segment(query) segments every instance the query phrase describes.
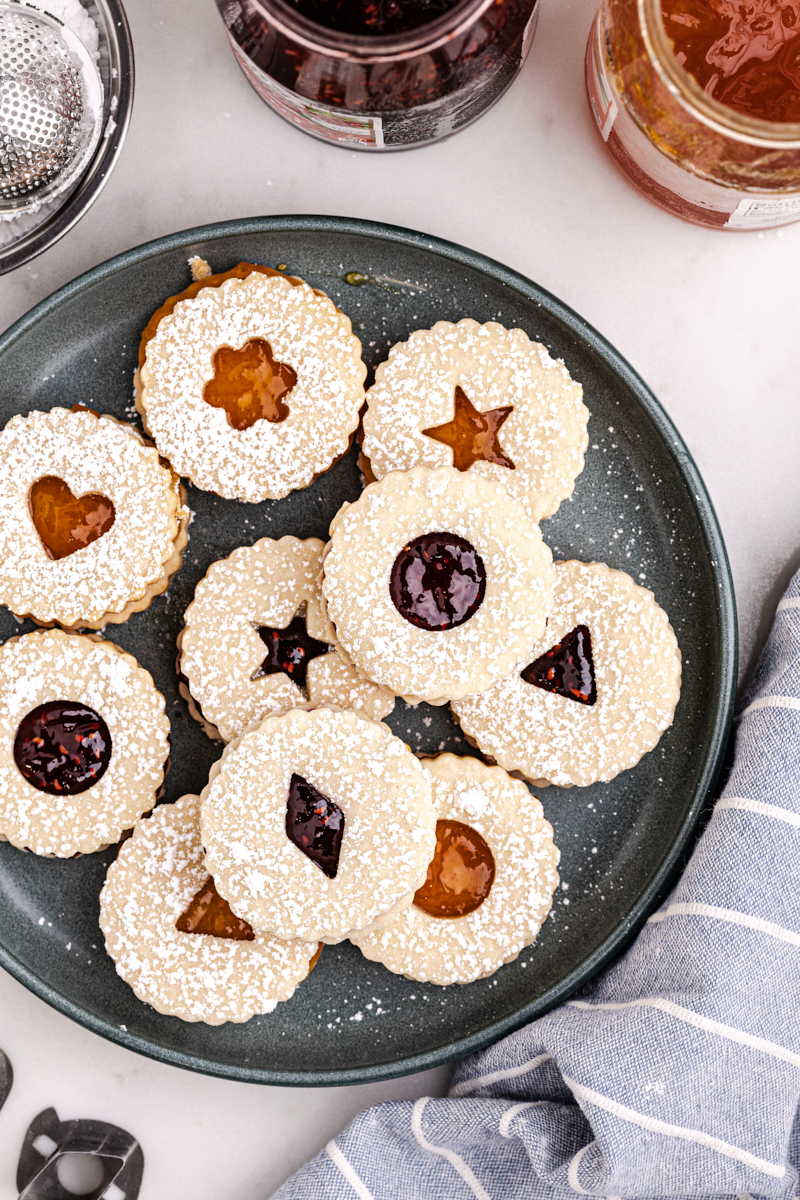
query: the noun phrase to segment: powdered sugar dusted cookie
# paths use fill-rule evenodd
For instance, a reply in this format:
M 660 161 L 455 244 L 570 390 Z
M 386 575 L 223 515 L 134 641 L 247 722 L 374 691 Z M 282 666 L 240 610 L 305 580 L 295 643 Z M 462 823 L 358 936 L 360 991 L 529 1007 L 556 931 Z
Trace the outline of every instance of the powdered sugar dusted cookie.
M 368 959 L 382 963 L 391 971 L 419 981 L 439 984 L 468 983 L 492 974 L 504 963 L 511 962 L 536 936 L 551 907 L 553 892 L 558 883 L 558 851 L 552 842 L 552 828 L 544 818 L 542 806 L 522 782 L 512 779 L 501 767 L 488 767 L 472 757 L 460 757 L 447 753 L 422 763 L 433 779 L 433 800 L 437 818 L 437 848 L 424 886 L 416 893 L 415 902 L 388 926 L 377 931 L 350 936 Z
M 409 906 L 424 877 L 436 844 L 430 778 L 406 745 L 385 726 L 349 710 L 295 708 L 284 714 L 267 717 L 258 728 L 229 744 L 202 794 L 202 840 L 207 852 L 205 865 L 234 912 L 255 927 L 279 936 L 335 942 Z
M 194 600 L 186 611 L 186 625 L 180 636 L 180 671 L 186 682 L 180 686 L 194 714 L 227 742 L 265 714 L 308 702 L 315 706 L 328 703 L 356 709 L 378 721 L 394 708 L 395 695 L 359 676 L 328 642 L 333 635 L 321 615 L 319 583 L 323 542 L 286 536 L 277 541 L 265 537 L 252 546 L 237 549 L 227 558 L 214 563 L 196 588 Z
M 452 707 L 466 734 L 507 770 L 517 770 L 530 779 L 565 786 L 607 782 L 632 765 L 655 746 L 672 721 L 680 693 L 681 654 L 670 622 L 650 591 L 639 586 L 626 574 L 599 563 L 557 562 L 555 600 L 544 636 L 540 638 L 526 667 L 481 695 L 469 696 L 456 701 Z
M 155 689 L 151 676 L 128 654 L 95 637 L 52 630 L 11 639 L 0 647 L 0 838 L 41 855 L 65 857 L 92 852 L 117 841 L 156 800 L 169 750 L 169 728 L 163 696 Z
M 534 522 L 553 514 L 565 498 L 572 494 L 575 479 L 583 468 L 589 412 L 582 402 L 582 387 L 572 379 L 563 363 L 551 357 L 545 346 L 531 341 L 522 329 L 507 329 L 494 321 L 481 325 L 470 318 L 454 324 L 440 320 L 431 329 L 414 332 L 406 342 L 395 345 L 376 371 L 375 383 L 367 392 L 368 410 L 364 418 L 363 450 L 377 479 L 394 469 L 406 470 L 420 463 L 430 467 L 449 465 L 500 482 L 525 508 Z
M 216 287 L 204 287 L 194 298 L 178 301 L 171 313 L 163 317 L 146 345 L 136 401 L 148 431 L 175 469 L 199 487 L 225 497 L 254 502 L 283 497 L 295 488 L 304 488 L 346 452 L 358 423 L 366 372 L 358 339 L 353 335 L 350 321 L 325 295 L 300 282 L 255 271 L 243 279 L 231 278 Z
M 252 1015 L 272 1012 L 279 1001 L 288 999 L 307 974 L 317 947 L 307 941 L 282 941 L 254 930 L 234 916 L 217 894 L 203 863 L 204 852 L 199 833 L 199 798 L 188 794 L 173 804 L 158 806 L 150 818 L 140 821 L 110 868 L 100 898 L 100 925 L 118 974 L 129 984 L 138 997 L 162 1013 L 190 1022 L 202 1021 L 211 1025 L 247 1021 Z
M 148 607 L 155 595 L 164 591 L 179 567 L 186 543 L 189 511 L 183 506 L 178 478 L 134 428 L 87 410 L 55 409 L 12 418 L 0 435 L 0 601 L 18 615 L 29 615 L 40 623 L 95 628 L 125 620 L 134 612 Z
M 551 555 L 536 526 L 506 490 L 493 481 L 447 467 L 417 467 L 408 472 L 391 472 L 382 480 L 367 487 L 356 502 L 341 509 L 330 526 L 331 540 L 324 562 L 323 596 L 340 645 L 362 674 L 414 703 L 420 699 L 435 703 L 485 690 L 528 658 L 532 646 L 542 634 L 552 598 L 553 572 Z

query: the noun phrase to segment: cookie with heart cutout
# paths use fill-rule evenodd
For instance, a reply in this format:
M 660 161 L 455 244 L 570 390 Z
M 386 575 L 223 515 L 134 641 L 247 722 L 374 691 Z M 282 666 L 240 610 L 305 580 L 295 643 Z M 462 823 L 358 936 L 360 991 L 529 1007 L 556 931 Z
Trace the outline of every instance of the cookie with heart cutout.
M 357 501 L 341 508 L 330 526 L 331 539 L 324 558 L 322 591 L 328 619 L 335 629 L 340 653 L 346 653 L 358 672 L 413 704 L 422 699 L 435 704 L 487 689 L 524 662 L 544 630 L 554 579 L 551 553 L 521 505 L 497 482 L 450 468 L 417 467 L 407 472 L 394 471 L 365 489 Z
M 466 735 L 487 755 L 510 771 L 517 771 L 538 785 L 550 783 L 565 787 L 609 781 L 655 747 L 673 719 L 681 687 L 681 654 L 674 631 L 651 591 L 636 584 L 627 574 L 599 563 L 557 562 L 554 604 L 544 635 L 539 638 L 526 665 L 481 695 L 465 696 L 451 706 Z
M 324 544 L 317 538 L 303 540 L 287 535 L 279 540 L 264 538 L 249 547 L 240 547 L 226 558 L 213 563 L 197 588 L 185 616 L 185 625 L 179 637 L 180 688 L 193 714 L 211 736 L 230 741 L 268 713 L 308 702 L 314 707 L 326 703 L 356 710 L 377 721 L 393 711 L 395 695 L 360 676 L 331 644 L 334 634 L 321 614 L 319 581 Z
M 283 497 L 293 490 L 306 487 L 347 452 L 360 420 L 366 370 L 350 321 L 325 294 L 298 279 L 248 264 L 240 264 L 244 271 L 200 280 L 181 298 L 175 297 L 155 315 L 143 337 L 143 357 L 137 375 L 136 403 L 148 433 L 176 470 L 198 487 L 221 496 L 255 503 Z
M 377 367 L 373 386 L 368 390 L 362 447 L 374 477 L 380 479 L 390 470 L 406 470 L 421 464 L 432 468 L 446 464 L 500 483 L 522 505 L 534 523 L 552 515 L 573 491 L 575 480 L 584 466 L 589 413 L 582 399 L 582 388 L 571 377 L 563 362 L 553 359 L 544 345 L 531 341 L 522 329 L 508 329 L 496 322 L 481 324 L 467 317 L 455 323 L 440 320 L 430 329 L 417 331 L 391 349 L 387 359 Z
M 432 779 L 437 843 L 424 886 L 416 892 L 414 903 L 381 930 L 350 935 L 367 959 L 380 962 L 393 972 L 418 981 L 440 984 L 467 983 L 493 974 L 501 965 L 513 961 L 523 948 L 532 944 L 551 907 L 553 893 L 559 881 L 556 869 L 559 859 L 550 824 L 545 820 L 541 804 L 521 781 L 512 779 L 501 767 L 484 765 L 478 759 L 446 753 L 421 762 Z
M 187 794 L 174 803 L 157 807 L 151 816 L 138 822 L 131 838 L 122 845 L 116 860 L 110 867 L 100 897 L 100 924 L 108 951 L 120 975 L 140 999 L 160 1012 L 186 1021 L 213 1024 L 248 1021 L 253 1015 L 271 1013 L 280 1001 L 288 1000 L 313 966 L 321 948 L 307 941 L 283 941 L 256 931 L 233 915 L 228 905 L 220 898 L 203 864 L 204 852 L 199 830 L 199 797 Z
M 311 709 L 300 707 L 269 717 L 228 745 L 213 769 L 202 795 L 201 833 L 206 852 L 205 866 L 234 913 L 252 926 L 280 937 L 335 943 L 354 931 L 375 926 L 410 905 L 425 876 L 436 843 L 430 779 L 410 750 L 383 722 L 374 722 L 355 712 L 326 707 Z
M 0 646 L 0 839 L 43 856 L 69 857 L 95 851 L 112 844 L 154 805 L 163 781 L 169 750 L 169 722 L 165 714 L 165 702 L 150 676 L 131 655 L 94 635 L 67 634 L 57 629 L 12 638 Z
M 180 565 L 188 537 L 189 514 L 178 477 L 137 430 L 114 419 L 77 406 L 72 410 L 61 408 L 14 417 L 0 434 L 0 601 L 18 616 L 29 616 L 42 625 L 59 624 L 66 628 L 98 628 L 127 620 L 132 613 L 147 608 L 155 596 L 165 591 Z

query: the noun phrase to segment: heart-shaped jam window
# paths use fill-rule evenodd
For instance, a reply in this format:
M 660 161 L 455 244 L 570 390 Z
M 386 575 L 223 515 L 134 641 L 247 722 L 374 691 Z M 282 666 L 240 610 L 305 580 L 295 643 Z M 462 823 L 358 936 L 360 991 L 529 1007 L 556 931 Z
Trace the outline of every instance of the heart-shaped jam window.
M 101 494 L 91 493 L 76 498 L 66 482 L 56 476 L 45 476 L 34 483 L 29 492 L 29 507 L 33 523 L 49 558 L 57 560 L 66 557 L 91 544 L 110 530 L 115 520 L 115 509 L 111 500 Z
M 214 375 L 204 386 L 203 399 L 213 407 L 225 409 L 229 425 L 240 431 L 248 429 L 262 418 L 275 424 L 283 421 L 289 416 L 289 408 L 283 399 L 297 383 L 297 376 L 292 367 L 275 359 L 269 342 L 262 338 L 248 340 L 239 350 L 224 345 L 215 351 L 212 361 Z

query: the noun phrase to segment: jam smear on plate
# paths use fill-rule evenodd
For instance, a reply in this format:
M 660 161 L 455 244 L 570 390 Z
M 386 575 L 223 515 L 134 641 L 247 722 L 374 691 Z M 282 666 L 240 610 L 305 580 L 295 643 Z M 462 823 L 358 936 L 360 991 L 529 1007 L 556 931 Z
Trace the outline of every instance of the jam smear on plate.
M 465 473 L 475 462 L 484 461 L 514 470 L 515 464 L 503 451 L 498 438 L 498 430 L 513 410 L 513 406 L 507 406 L 485 412 L 476 409 L 461 387 L 456 385 L 454 401 L 454 417 L 450 422 L 423 430 L 423 435 L 451 447 L 453 454 L 453 467 Z
M 213 880 L 210 876 L 207 881 L 192 899 L 186 909 L 176 921 L 176 926 L 179 931 L 194 934 L 203 934 L 225 939 L 241 941 L 255 941 L 255 935 L 250 925 L 233 913 L 227 901 L 218 894 Z
M 262 419 L 275 423 L 285 421 L 289 414 L 289 408 L 283 399 L 297 383 L 297 375 L 292 367 L 275 359 L 269 342 L 261 337 L 248 340 L 239 350 L 224 345 L 215 351 L 212 361 L 214 374 L 204 387 L 203 398 L 212 407 L 224 409 L 229 423 L 235 430 L 246 430 Z
M 252 680 L 280 672 L 284 673 L 301 688 L 305 688 L 308 666 L 313 659 L 329 652 L 328 644 L 313 638 L 308 634 L 304 615 L 296 615 L 286 628 L 282 629 L 265 626 L 257 626 L 258 633 L 269 651 L 261 664 L 251 677 Z
M 56 700 L 38 706 L 29 712 L 20 723 L 14 741 L 14 759 L 22 775 L 32 786 L 45 793 L 55 795 L 73 795 L 86 791 L 102 778 L 110 762 L 112 751 L 112 739 L 104 719 L 90 707 L 68 700 Z
M 462 625 L 474 615 L 484 599 L 486 587 L 486 571 L 480 555 L 466 539 L 448 532 L 434 532 L 417 537 L 407 543 L 396 557 L 390 576 L 390 596 L 397 610 L 411 624 L 430 631 L 442 631 Z
M 525 682 L 586 705 L 593 705 L 597 698 L 590 630 L 584 625 L 580 625 L 564 636 L 560 642 L 526 667 L 521 673 L 521 677 Z
M 438 918 L 454 918 L 464 916 L 476 910 L 489 894 L 495 877 L 495 863 L 490 848 L 480 833 L 470 826 L 456 820 L 437 820 L 436 829 L 437 844 L 433 859 L 429 865 L 426 881 L 416 893 L 413 904 L 430 916 Z
M 89 493 L 76 498 L 66 482 L 56 476 L 44 476 L 31 486 L 28 497 L 29 509 L 33 523 L 49 558 L 56 560 L 66 557 L 89 545 L 109 531 L 115 522 L 115 509 L 111 500 L 101 494 Z
M 345 815 L 342 809 L 296 772 L 291 778 L 286 811 L 286 834 L 290 841 L 294 844 L 331 879 L 336 877 L 345 823 Z

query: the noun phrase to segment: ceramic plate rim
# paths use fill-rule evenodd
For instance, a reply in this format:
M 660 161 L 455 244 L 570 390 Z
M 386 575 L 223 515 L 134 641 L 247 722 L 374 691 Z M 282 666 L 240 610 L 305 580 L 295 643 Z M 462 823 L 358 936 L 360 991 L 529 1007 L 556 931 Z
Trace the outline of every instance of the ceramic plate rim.
M 0 355 L 50 313 L 96 283 L 162 253 L 232 236 L 269 232 L 347 234 L 394 242 L 456 261 L 501 282 L 546 309 L 603 359 L 636 397 L 660 433 L 680 472 L 690 487 L 711 558 L 720 616 L 720 679 L 713 732 L 705 749 L 705 765 L 684 823 L 654 876 L 626 917 L 609 937 L 548 992 L 478 1032 L 424 1053 L 362 1067 L 311 1072 L 274 1071 L 217 1061 L 160 1046 L 85 1011 L 44 981 L 0 945 L 0 965 L 28 989 L 58 1011 L 112 1042 L 158 1061 L 215 1076 L 245 1082 L 290 1086 L 333 1086 L 380 1081 L 428 1069 L 482 1049 L 524 1025 L 565 1000 L 624 948 L 645 922 L 673 882 L 722 768 L 733 712 L 737 679 L 738 635 L 733 580 L 719 523 L 702 477 L 676 427 L 642 378 L 610 343 L 571 308 L 522 274 L 480 253 L 444 239 L 402 227 L 362 219 L 313 215 L 276 215 L 214 223 L 179 231 L 134 247 L 98 265 L 61 287 L 25 314 L 0 337 Z

